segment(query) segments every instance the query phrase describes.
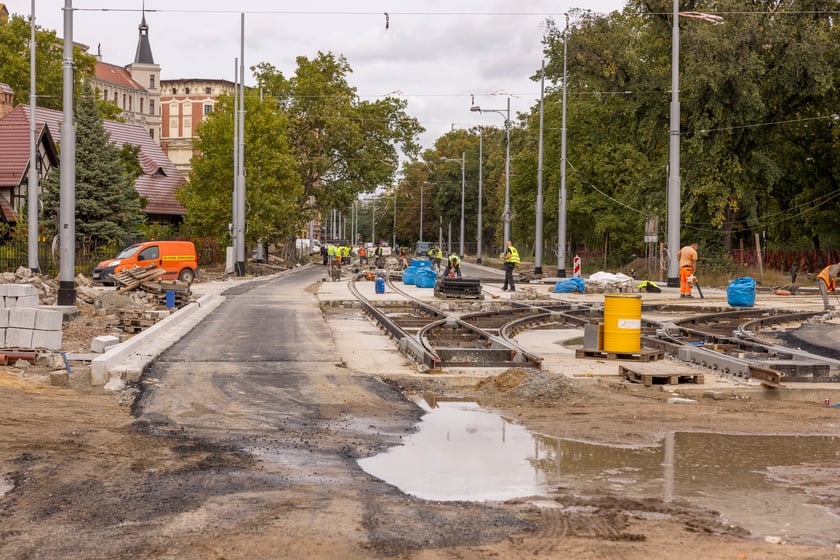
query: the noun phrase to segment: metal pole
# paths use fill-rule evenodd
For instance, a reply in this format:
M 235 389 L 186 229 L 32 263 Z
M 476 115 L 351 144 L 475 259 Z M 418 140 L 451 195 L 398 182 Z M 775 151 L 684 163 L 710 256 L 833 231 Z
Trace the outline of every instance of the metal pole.
M 465 152 L 462 152 L 461 164 L 462 178 L 461 201 L 460 230 L 460 240 L 459 255 L 462 259 L 464 255 L 465 235 L 465 163 Z
M 74 60 L 73 55 L 73 15 L 72 0 L 65 0 L 64 14 L 63 73 L 63 120 L 61 130 L 59 236 L 60 246 L 60 263 L 59 286 L 57 301 L 58 305 L 76 305 L 75 275 L 75 161 L 76 153 L 75 138 L 76 132 L 73 117 Z
M 31 1 L 31 16 L 30 25 L 31 29 L 30 46 L 30 142 L 27 202 L 28 212 L 28 265 L 31 271 L 36 272 L 40 270 L 38 258 L 38 190 L 39 182 L 37 161 L 36 116 L 36 40 L 35 17 L 35 0 Z
M 669 254 L 667 286 L 674 287 L 679 286 L 679 265 L 676 255 L 680 245 L 680 145 L 679 128 L 680 114 L 679 91 L 679 23 L 678 0 L 674 0 L 673 5 L 672 48 L 672 96 L 670 108 L 669 176 L 668 189 L 668 248 Z
M 375 226 L 375 195 L 372 199 L 372 203 L 371 218 L 372 222 L 371 227 L 371 242 L 376 245 Z
M 478 192 L 478 206 L 477 229 L 477 255 L 476 260 L 477 264 L 482 264 L 482 239 L 483 235 L 482 228 L 482 201 L 483 179 L 483 128 L 479 127 L 479 169 Z
M 451 247 L 452 241 L 452 226 L 451 219 L 448 223 L 447 238 L 447 254 L 451 254 L 452 251 Z
M 544 147 L 543 136 L 544 114 L 544 93 L 545 63 L 543 59 L 541 66 L 541 86 L 540 107 L 539 130 L 538 155 L 537 188 L 536 213 L 535 252 L 535 264 L 534 273 L 537 275 L 542 275 L 543 230 L 543 151 Z
M 510 99 L 508 96 L 507 101 L 507 114 L 505 122 L 506 136 L 506 153 L 505 176 L 505 195 L 504 220 L 504 238 L 503 242 L 510 240 L 511 226 L 510 188 Z
M 393 212 L 394 210 L 393 225 L 392 248 L 396 249 L 396 225 L 397 203 L 397 192 L 395 188 L 394 197 Z
M 241 277 L 245 275 L 245 235 L 246 189 L 245 166 L 245 141 L 244 137 L 245 105 L 244 101 L 245 93 L 244 78 L 245 74 L 244 53 L 245 14 L 241 12 L 240 47 L 240 84 L 241 92 L 239 100 L 240 105 L 239 134 L 239 189 L 237 199 L 237 233 L 236 256 L 236 274 Z
M 423 189 L 424 185 L 422 183 L 420 186 L 420 224 L 419 241 L 423 242 Z
M 237 206 L 239 186 L 239 142 L 238 138 L 239 132 L 238 124 L 239 112 L 239 107 L 238 103 L 239 95 L 239 66 L 238 57 L 235 58 L 234 87 L 233 126 L 233 185 L 232 198 L 231 221 L 230 233 L 231 237 L 231 246 L 234 252 L 234 265 L 235 263 L 236 233 L 238 221 L 237 218 Z
M 566 142 L 567 136 L 566 120 L 567 110 L 567 84 L 568 80 L 567 67 L 567 53 L 569 18 L 566 13 L 566 28 L 564 32 L 564 38 L 562 108 L 561 141 L 561 179 L 558 224 L 558 248 L 557 277 L 566 278 L 566 247 L 567 243 L 566 236 L 567 206 L 566 175 L 566 152 L 567 146 Z

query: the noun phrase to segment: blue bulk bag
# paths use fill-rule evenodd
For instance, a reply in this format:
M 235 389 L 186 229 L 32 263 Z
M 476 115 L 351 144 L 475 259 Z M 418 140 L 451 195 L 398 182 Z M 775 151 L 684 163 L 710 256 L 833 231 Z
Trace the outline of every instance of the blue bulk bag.
M 582 278 L 575 277 L 559 281 L 554 285 L 553 293 L 584 293 L 585 287 L 585 283 Z
M 410 266 L 415 268 L 419 270 L 430 268 L 431 264 L 431 260 L 421 259 L 413 260 Z
M 402 280 L 404 284 L 410 285 L 414 285 L 415 281 L 415 276 L 419 269 L 412 265 L 406 269 L 402 273 Z
M 437 273 L 429 268 L 424 268 L 416 273 L 415 278 L 415 285 L 419 288 L 434 288 L 436 281 L 438 277 Z
M 727 295 L 727 301 L 730 306 L 735 307 L 752 307 L 755 303 L 755 294 L 756 282 L 750 277 L 744 277 L 733 280 L 726 289 Z

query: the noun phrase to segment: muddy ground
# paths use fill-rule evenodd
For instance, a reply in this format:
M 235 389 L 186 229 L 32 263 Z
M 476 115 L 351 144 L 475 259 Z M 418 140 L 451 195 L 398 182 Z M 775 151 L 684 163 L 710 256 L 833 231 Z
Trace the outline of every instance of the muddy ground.
M 89 386 L 83 366 L 75 370 L 69 386 L 50 386 L 47 365 L 0 368 L 0 558 L 63 558 L 47 546 L 27 546 L 28 538 L 44 544 L 43 525 L 61 540 L 63 527 L 89 526 L 91 538 L 106 541 L 75 558 L 405 558 L 434 560 L 456 558 L 579 558 L 641 560 L 659 559 L 840 559 L 840 549 L 784 543 L 776 544 L 750 538 L 745 530 L 722 522 L 718 514 L 686 503 L 623 499 L 606 493 L 583 495 L 558 488 L 555 508 L 537 508 L 524 499 L 489 505 L 427 503 L 401 496 L 394 488 L 384 492 L 381 510 L 367 515 L 361 527 L 354 518 L 355 503 L 341 500 L 329 531 L 308 526 L 325 504 L 304 492 L 282 498 L 283 506 L 263 511 L 256 525 L 247 531 L 233 523 L 205 522 L 189 512 L 231 467 L 259 474 L 260 462 L 233 449 L 206 449 L 198 442 L 179 438 L 177 431 L 166 433 L 136 423 L 131 410 L 138 389 L 113 393 Z M 840 411 L 805 402 L 743 398 L 702 398 L 689 407 L 667 404 L 667 394 L 617 382 L 576 381 L 556 375 L 510 370 L 471 387 L 452 388 L 433 379 L 381 378 L 406 392 L 421 391 L 470 396 L 537 432 L 553 436 L 608 443 L 650 443 L 673 430 L 777 434 L 837 435 Z M 840 462 L 789 472 L 819 502 L 840 515 L 840 497 L 836 489 Z M 116 510 L 124 521 L 112 531 L 130 532 L 135 523 L 143 538 L 134 549 L 108 544 L 106 536 Z M 78 345 L 100 330 L 93 319 L 83 317 L 66 332 L 65 344 Z M 151 511 L 178 511 L 177 523 L 151 527 L 141 519 Z M 186 472 L 206 473 L 195 484 L 193 505 L 176 475 Z M 153 475 L 167 474 L 172 487 L 146 488 Z M 437 530 L 419 519 L 433 515 L 448 522 Z M 389 532 L 395 536 L 385 542 L 371 541 L 365 534 Z M 340 436 L 325 431 L 314 436 L 322 440 Z

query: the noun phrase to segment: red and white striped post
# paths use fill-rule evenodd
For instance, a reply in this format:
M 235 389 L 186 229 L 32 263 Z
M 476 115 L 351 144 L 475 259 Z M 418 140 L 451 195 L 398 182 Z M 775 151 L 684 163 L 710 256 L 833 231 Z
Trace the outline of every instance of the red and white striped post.
M 575 256 L 573 259 L 573 277 L 580 278 L 581 276 L 581 260 L 579 256 Z

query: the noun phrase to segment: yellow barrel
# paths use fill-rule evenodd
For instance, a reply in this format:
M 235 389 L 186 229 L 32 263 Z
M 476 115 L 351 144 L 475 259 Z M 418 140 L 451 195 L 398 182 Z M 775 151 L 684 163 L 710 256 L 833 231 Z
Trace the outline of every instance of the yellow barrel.
M 604 325 L 603 348 L 604 352 L 630 353 L 641 352 L 641 294 L 606 294 L 604 305 Z

